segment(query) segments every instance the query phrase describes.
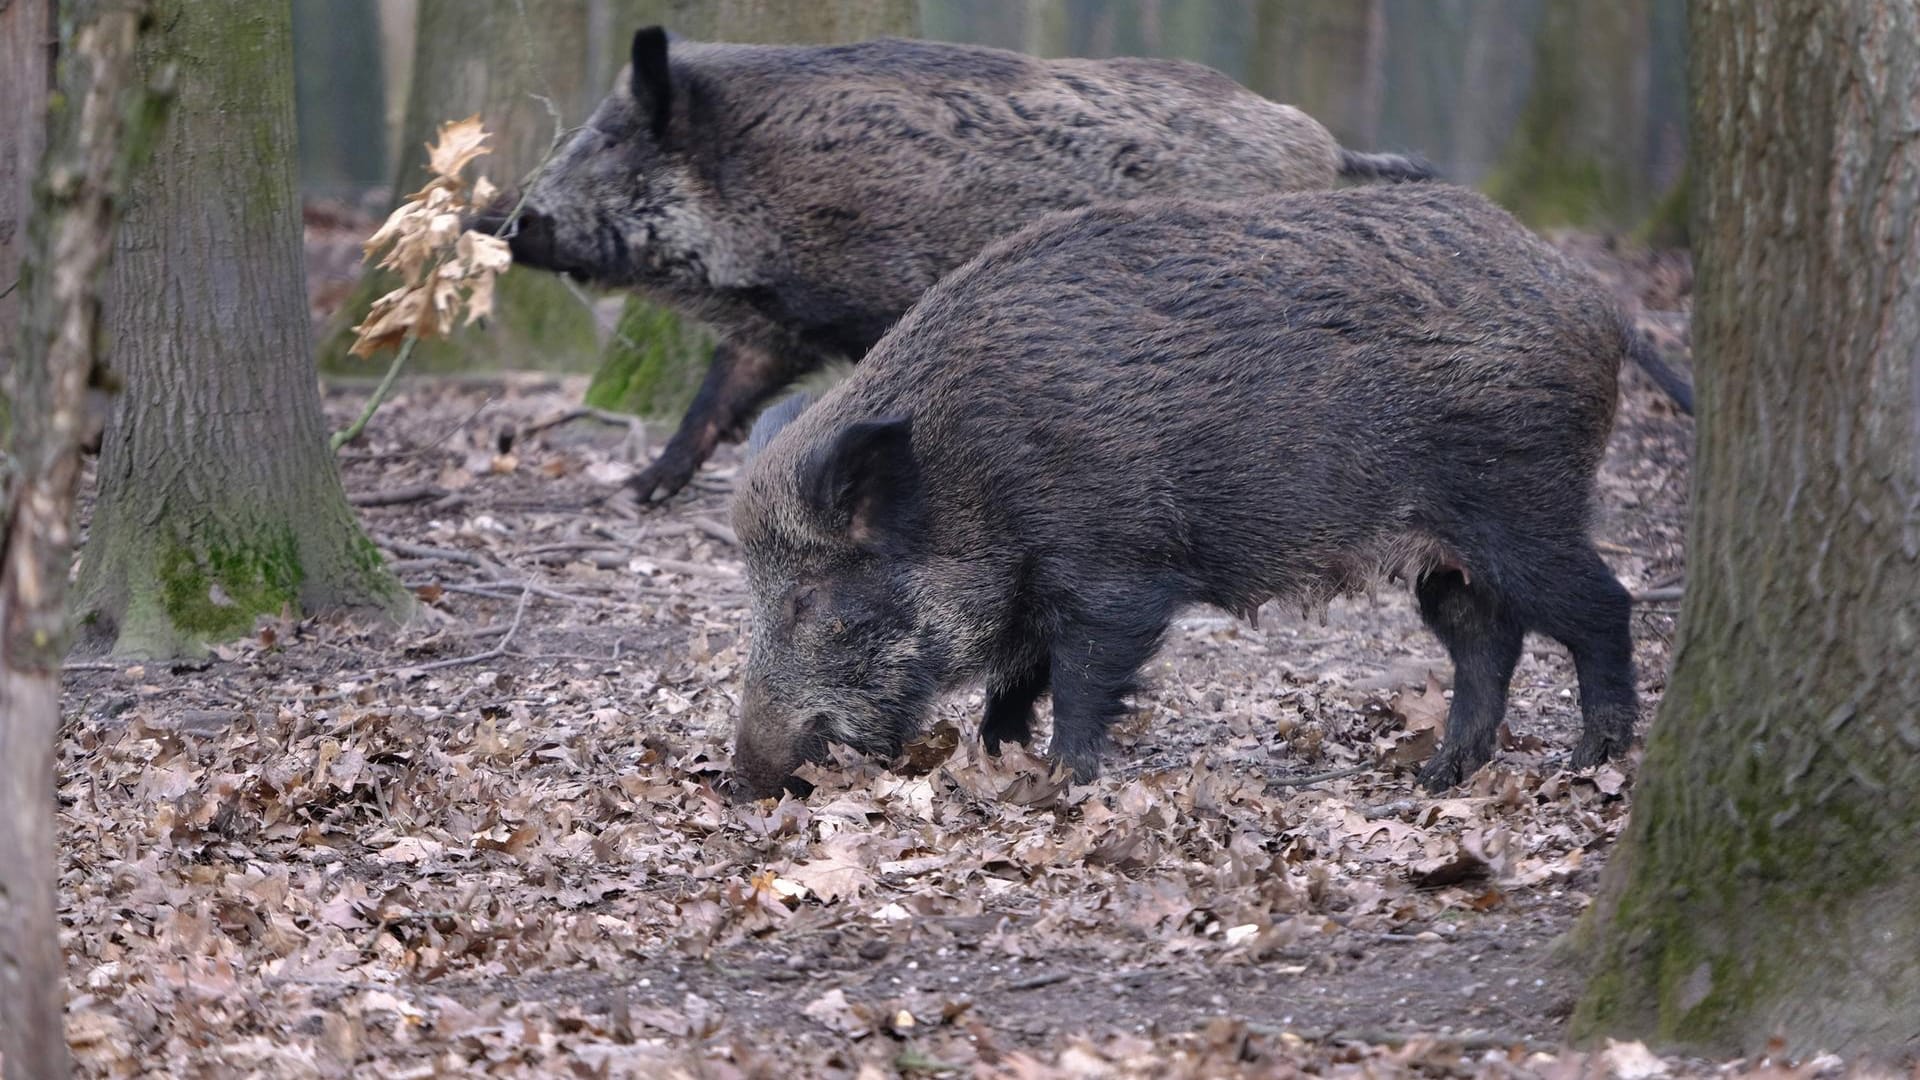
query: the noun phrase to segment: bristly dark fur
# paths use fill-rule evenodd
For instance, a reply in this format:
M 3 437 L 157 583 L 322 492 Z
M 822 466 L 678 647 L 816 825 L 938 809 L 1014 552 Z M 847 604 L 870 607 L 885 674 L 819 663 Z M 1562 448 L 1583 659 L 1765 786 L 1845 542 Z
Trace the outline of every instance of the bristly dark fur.
M 718 328 L 723 339 L 706 381 L 662 456 L 634 480 L 643 500 L 681 488 L 720 441 L 739 437 L 759 406 L 796 378 L 837 356 L 857 361 L 927 288 L 992 241 L 1052 211 L 1155 195 L 1223 199 L 1335 187 L 1343 167 L 1404 180 L 1420 172 L 1408 159 L 1346 155 L 1325 128 L 1297 109 L 1264 100 L 1212 69 L 1184 62 L 1145 59 L 1045 60 L 988 48 L 894 39 L 831 47 L 704 44 L 668 39 L 653 27 L 636 34 L 633 63 L 581 131 L 549 163 L 530 195 L 512 245 L 517 262 L 640 289 Z M 474 225 L 496 227 L 514 199 Z
M 1179 608 L 1197 603 L 1245 613 L 1271 598 L 1312 605 L 1394 574 L 1413 582 L 1423 617 L 1454 657 L 1455 691 L 1445 741 L 1421 775 L 1430 788 L 1454 785 L 1490 758 L 1525 632 L 1545 633 L 1572 650 L 1586 725 L 1574 763 L 1590 766 L 1627 748 L 1637 712 L 1626 592 L 1598 556 L 1587 532 L 1592 483 L 1615 412 L 1618 368 L 1635 338 L 1610 295 L 1590 276 L 1479 195 L 1448 185 L 1403 185 L 1215 204 L 1151 200 L 1054 216 L 996 245 L 933 288 L 849 377 L 774 435 L 747 470 L 732 512 L 751 575 L 754 625 L 734 762 L 749 790 L 773 790 L 795 765 L 804 734 L 883 752 L 913 734 L 936 691 L 984 682 L 989 695 L 982 735 L 990 747 L 1027 737 L 1035 700 L 1054 696 L 1054 753 L 1084 778 L 1095 772 L 1107 728 Z M 851 429 L 885 417 L 911 417 L 910 469 L 875 471 L 825 509 L 812 493 Z

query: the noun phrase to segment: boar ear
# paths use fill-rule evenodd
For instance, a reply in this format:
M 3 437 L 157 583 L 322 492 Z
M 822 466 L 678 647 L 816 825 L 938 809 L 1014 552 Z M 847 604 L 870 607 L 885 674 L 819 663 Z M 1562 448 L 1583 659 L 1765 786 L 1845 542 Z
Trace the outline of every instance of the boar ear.
M 903 415 L 853 423 L 813 456 L 802 468 L 801 489 L 806 500 L 835 528 L 844 527 L 853 543 L 864 548 L 880 547 L 909 535 L 920 500 L 920 476 L 911 452 L 911 419 Z
M 641 110 L 650 117 L 650 129 L 656 140 L 665 136 L 671 115 L 672 91 L 668 59 L 669 37 L 661 26 L 649 26 L 636 31 L 631 46 L 631 94 Z

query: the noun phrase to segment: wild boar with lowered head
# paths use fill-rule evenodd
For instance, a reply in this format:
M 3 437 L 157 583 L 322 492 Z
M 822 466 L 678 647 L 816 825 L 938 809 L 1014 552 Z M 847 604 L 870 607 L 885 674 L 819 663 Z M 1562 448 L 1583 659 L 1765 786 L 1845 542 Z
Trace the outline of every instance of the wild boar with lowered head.
M 1419 777 L 1432 790 L 1456 784 L 1489 759 L 1526 632 L 1557 638 L 1573 654 L 1585 726 L 1573 762 L 1592 766 L 1629 746 L 1637 712 L 1626 593 L 1587 535 L 1593 481 L 1614 414 L 1619 363 L 1641 345 L 1602 286 L 1477 193 L 1446 185 L 1409 185 L 1267 198 L 1224 205 L 1152 200 L 1056 215 L 998 243 L 933 288 L 842 383 L 772 434 L 763 431 L 732 510 L 751 579 L 751 641 L 733 757 L 741 788 L 771 794 L 833 741 L 883 755 L 899 751 L 942 691 L 984 683 L 986 747 L 1027 740 L 1037 699 L 1053 697 L 1052 753 L 1082 779 L 1095 775 L 1106 733 L 1178 610 L 1196 603 L 1248 614 L 1270 598 L 1312 605 L 1394 575 L 1412 582 L 1422 616 L 1455 662 L 1455 691 L 1443 743 Z
M 891 39 L 836 47 L 752 46 L 682 42 L 653 27 L 635 34 L 631 61 L 610 94 L 536 179 L 510 241 L 516 262 L 636 289 L 713 325 L 723 337 L 704 384 L 663 454 L 633 481 L 642 500 L 680 490 L 721 440 L 738 438 L 758 407 L 794 379 L 833 358 L 859 359 L 928 287 L 993 240 L 1050 211 L 1152 195 L 1221 199 L 1334 186 L 1339 177 L 1420 179 L 1429 170 L 1412 158 L 1345 152 L 1322 126 L 1297 109 L 1265 100 L 1209 68 L 1166 60 L 1043 60 L 991 48 Z M 473 224 L 491 231 L 504 224 L 510 197 Z

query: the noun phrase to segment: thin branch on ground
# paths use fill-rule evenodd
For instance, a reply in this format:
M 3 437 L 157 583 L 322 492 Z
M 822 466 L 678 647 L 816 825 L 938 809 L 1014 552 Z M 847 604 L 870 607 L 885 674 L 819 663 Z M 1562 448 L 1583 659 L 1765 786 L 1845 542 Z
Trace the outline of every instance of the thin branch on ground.
M 1370 763 L 1363 763 L 1354 766 L 1306 776 L 1283 778 L 1269 781 L 1269 787 L 1302 787 L 1352 776 L 1372 770 L 1375 766 Z
M 403 665 L 387 673 L 394 676 L 405 674 L 412 675 L 482 662 L 503 656 L 520 628 L 528 601 L 533 592 L 533 587 L 527 586 L 521 593 L 512 619 L 503 636 L 494 646 L 481 652 L 449 659 L 414 665 Z
M 516 442 L 532 435 L 576 420 L 589 419 L 612 426 L 623 426 L 643 440 L 645 432 L 644 422 L 638 417 L 583 405 L 569 408 L 550 417 L 532 422 L 522 427 L 515 435 Z
M 431 483 L 421 483 L 401 488 L 349 494 L 348 498 L 349 504 L 358 507 L 375 507 L 397 505 L 440 498 L 448 494 L 445 489 Z
M 739 542 L 737 536 L 731 528 L 720 522 L 701 516 L 692 516 L 691 523 L 695 529 L 730 546 L 739 547 Z
M 1684 593 L 1684 585 L 1672 586 L 1646 589 L 1632 594 L 1632 602 L 1639 604 L 1647 604 L 1670 603 L 1683 599 Z
M 458 550 L 433 547 L 389 538 L 377 539 L 377 544 L 399 555 L 419 559 L 429 559 L 466 565 L 479 569 L 491 569 L 490 564 L 474 554 Z

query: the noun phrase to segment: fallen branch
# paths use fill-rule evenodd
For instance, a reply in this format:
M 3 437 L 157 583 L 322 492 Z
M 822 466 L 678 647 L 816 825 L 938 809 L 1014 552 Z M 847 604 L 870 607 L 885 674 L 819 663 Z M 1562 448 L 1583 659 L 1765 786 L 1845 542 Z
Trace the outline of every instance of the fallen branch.
M 695 529 L 730 546 L 739 547 L 739 542 L 737 536 L 731 528 L 724 524 L 704 517 L 696 516 L 691 518 L 691 523 Z
M 1681 600 L 1684 595 L 1684 585 L 1678 585 L 1646 589 L 1632 594 L 1632 602 L 1640 604 L 1650 604 L 1675 602 Z
M 359 507 L 376 507 L 402 504 L 440 498 L 449 493 L 444 489 L 429 482 L 396 489 L 349 494 L 348 500 L 351 505 Z
M 644 422 L 638 417 L 587 406 L 576 406 L 548 418 L 532 422 L 522 427 L 515 437 L 515 441 L 579 419 L 590 419 L 613 426 L 623 426 L 643 440 L 645 435 Z
M 1511 1034 L 1485 1031 L 1450 1034 L 1426 1032 L 1409 1032 L 1377 1028 L 1338 1028 L 1320 1032 L 1303 1031 L 1255 1022 L 1247 1022 L 1245 1026 L 1249 1032 L 1271 1038 L 1293 1037 L 1311 1044 L 1325 1044 L 1339 1042 L 1379 1046 L 1400 1047 L 1419 1040 L 1427 1040 L 1440 1045 L 1456 1047 L 1465 1052 L 1505 1049 L 1518 1046 L 1530 1052 L 1552 1053 L 1563 1049 L 1558 1044 Z
M 479 557 L 468 552 L 458 550 L 439 548 L 392 539 L 382 539 L 377 543 L 395 554 L 418 559 L 427 559 L 456 563 L 486 570 L 490 565 Z
M 528 587 L 521 592 L 513 617 L 503 636 L 493 647 L 475 654 L 416 665 L 403 665 L 389 673 L 394 676 L 423 674 L 427 672 L 482 662 L 503 656 L 520 627 L 532 588 Z
M 1270 781 L 1268 786 L 1277 787 L 1301 787 L 1356 775 L 1374 768 L 1371 763 L 1364 763 L 1350 767 L 1301 777 L 1282 778 Z

